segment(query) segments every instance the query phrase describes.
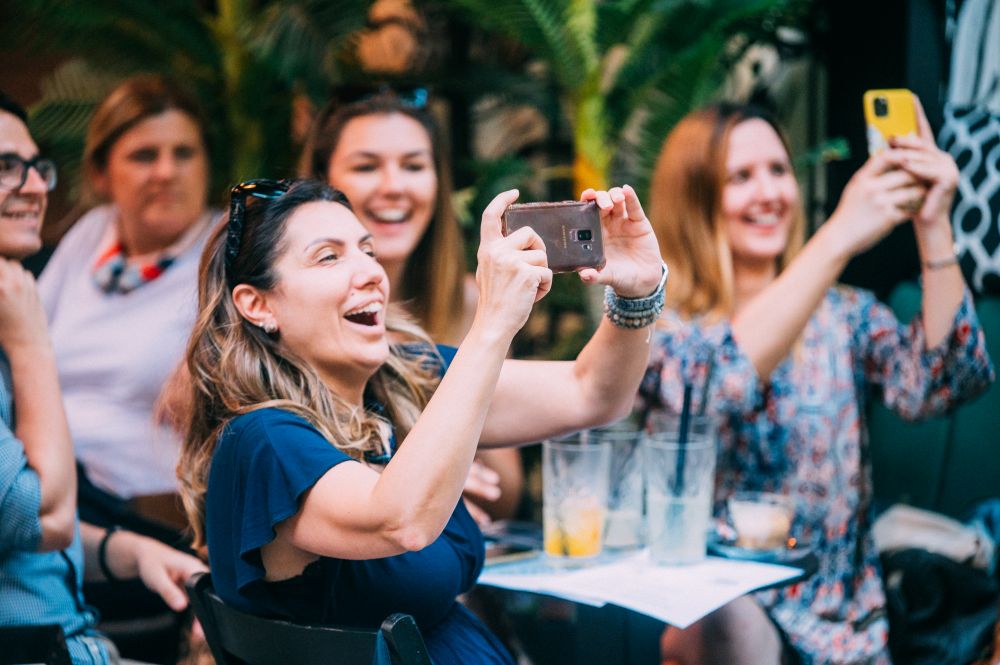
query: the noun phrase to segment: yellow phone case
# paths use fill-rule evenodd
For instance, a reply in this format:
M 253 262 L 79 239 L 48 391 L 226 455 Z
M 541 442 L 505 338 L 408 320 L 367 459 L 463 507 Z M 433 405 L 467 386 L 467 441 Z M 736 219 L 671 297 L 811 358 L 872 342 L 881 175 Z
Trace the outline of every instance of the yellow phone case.
M 865 91 L 863 103 L 867 132 L 869 154 L 873 155 L 888 148 L 890 138 L 909 135 L 916 136 L 918 132 L 917 118 L 912 92 L 906 89 L 877 89 Z

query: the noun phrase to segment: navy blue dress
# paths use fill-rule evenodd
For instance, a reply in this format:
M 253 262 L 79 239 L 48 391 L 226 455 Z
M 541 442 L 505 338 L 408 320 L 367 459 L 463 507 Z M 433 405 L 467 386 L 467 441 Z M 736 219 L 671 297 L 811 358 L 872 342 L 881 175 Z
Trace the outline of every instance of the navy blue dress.
M 473 586 L 483 566 L 485 548 L 480 530 L 460 500 L 441 535 L 424 550 L 373 560 L 347 560 L 323 557 L 307 566 L 300 576 L 278 582 L 267 582 L 259 550 L 275 538 L 274 526 L 298 512 L 300 497 L 332 467 L 341 463 L 358 463 L 337 449 L 303 418 L 281 409 L 268 408 L 235 417 L 221 435 L 211 465 L 206 502 L 206 533 L 214 587 L 223 600 L 249 613 L 307 623 L 350 625 L 377 628 L 388 615 L 398 611 L 413 615 L 421 629 L 431 657 L 436 664 L 493 663 L 513 665 L 513 659 L 498 640 L 454 598 Z

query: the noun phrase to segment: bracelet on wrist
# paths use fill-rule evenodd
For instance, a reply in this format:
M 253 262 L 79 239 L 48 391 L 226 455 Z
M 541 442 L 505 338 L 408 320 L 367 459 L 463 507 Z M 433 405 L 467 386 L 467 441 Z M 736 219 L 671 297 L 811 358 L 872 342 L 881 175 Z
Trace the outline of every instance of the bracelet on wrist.
M 650 295 L 640 298 L 628 298 L 620 296 L 609 286 L 605 287 L 604 311 L 611 323 L 619 327 L 629 329 L 637 329 L 646 327 L 654 323 L 659 317 L 663 309 L 665 300 L 665 287 L 669 272 L 665 263 L 661 263 L 662 271 L 660 281 L 656 288 Z
M 121 530 L 118 525 L 111 525 L 105 532 L 98 546 L 97 557 L 100 570 L 108 581 L 115 583 L 124 581 L 112 572 L 107 561 L 107 549 L 109 540 L 113 534 Z
M 921 264 L 923 268 L 930 270 L 937 270 L 959 264 L 959 259 L 957 255 L 953 255 L 944 259 L 922 261 Z

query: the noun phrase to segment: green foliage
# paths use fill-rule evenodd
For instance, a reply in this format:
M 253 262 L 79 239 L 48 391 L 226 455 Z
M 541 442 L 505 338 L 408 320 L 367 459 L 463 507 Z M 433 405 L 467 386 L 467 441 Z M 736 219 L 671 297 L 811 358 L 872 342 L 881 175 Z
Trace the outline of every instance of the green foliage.
M 452 0 L 472 22 L 514 40 L 548 66 L 542 69 L 560 98 L 573 134 L 575 189 L 626 181 L 643 188 L 664 135 L 684 114 L 715 96 L 728 68 L 748 44 L 771 39 L 778 25 L 799 20 L 808 1 L 798 0 Z
M 413 0 L 429 14 L 460 15 L 476 36 L 456 35 L 470 52 L 457 51 L 443 72 L 414 72 L 427 78 L 464 113 L 484 98 L 509 106 L 528 105 L 537 108 L 550 126 L 549 137 L 530 161 L 523 155 L 461 165 L 473 184 L 456 194 L 456 206 L 469 236 L 475 241 L 480 212 L 496 192 L 518 186 L 528 198 L 573 196 L 586 187 L 630 182 L 645 198 L 648 179 L 664 137 L 684 114 L 716 96 L 728 69 L 751 43 L 771 40 L 778 25 L 800 25 L 811 3 L 807 0 Z M 58 162 L 65 181 L 77 181 L 85 127 L 94 107 L 117 81 L 136 72 L 163 72 L 191 88 L 202 102 L 208 118 L 214 180 L 219 189 L 245 177 L 291 175 L 296 162 L 290 129 L 292 96 L 300 92 L 322 104 L 332 84 L 358 76 L 349 55 L 373 0 L 162 0 L 87 0 L 19 0 L 16 20 L 0 22 L 0 38 L 8 47 L 87 55 L 64 64 L 43 86 L 43 100 L 31 109 L 33 130 Z M 572 356 L 587 335 L 580 321 L 585 295 L 577 280 L 561 276 L 541 308 L 535 330 L 519 338 L 517 354 Z M 837 150 L 827 147 L 809 159 L 826 159 Z
M 290 131 L 290 106 L 294 91 L 302 90 L 320 100 L 338 76 L 337 59 L 354 33 L 364 26 L 370 0 L 291 0 L 256 3 L 245 0 L 221 0 L 207 5 L 193 0 L 95 0 L 67 3 L 57 0 L 20 0 L 17 19 L 0 26 L 0 39 L 15 48 L 86 54 L 85 61 L 73 61 L 59 69 L 43 87 L 43 99 L 30 111 L 38 139 L 49 145 L 71 183 L 78 184 L 79 163 L 86 123 L 95 106 L 114 83 L 136 72 L 164 73 L 190 89 L 201 101 L 208 118 L 214 180 L 221 186 L 250 176 L 291 174 L 294 169 Z

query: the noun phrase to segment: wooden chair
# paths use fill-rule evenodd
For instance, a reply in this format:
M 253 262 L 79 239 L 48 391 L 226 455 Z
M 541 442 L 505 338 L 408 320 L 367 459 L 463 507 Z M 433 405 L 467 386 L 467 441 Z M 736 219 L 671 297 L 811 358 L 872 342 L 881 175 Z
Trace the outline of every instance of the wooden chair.
M 249 615 L 226 604 L 215 594 L 209 573 L 198 573 L 187 582 L 187 591 L 196 616 L 200 620 L 209 646 L 218 665 L 343 665 L 432 665 L 426 646 L 413 617 L 399 613 L 387 617 L 378 630 L 307 625 Z M 388 659 L 376 660 L 376 646 L 380 634 L 388 648 Z
M 30 663 L 44 663 L 48 665 L 70 665 L 71 663 L 62 627 L 56 623 L 51 625 L 15 626 L 0 627 L 0 665 L 10 665 Z

